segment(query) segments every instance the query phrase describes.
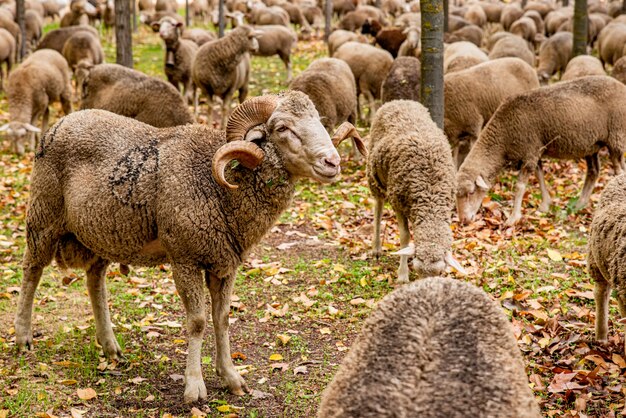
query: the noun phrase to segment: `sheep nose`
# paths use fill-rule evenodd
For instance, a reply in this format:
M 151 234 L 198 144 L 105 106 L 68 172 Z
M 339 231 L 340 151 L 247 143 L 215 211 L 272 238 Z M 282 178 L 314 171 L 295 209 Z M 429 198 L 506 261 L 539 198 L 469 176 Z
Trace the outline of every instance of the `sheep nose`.
M 340 163 L 340 157 L 337 155 L 333 155 L 329 157 L 325 157 L 322 162 L 328 167 L 332 168 L 336 168 L 339 167 Z

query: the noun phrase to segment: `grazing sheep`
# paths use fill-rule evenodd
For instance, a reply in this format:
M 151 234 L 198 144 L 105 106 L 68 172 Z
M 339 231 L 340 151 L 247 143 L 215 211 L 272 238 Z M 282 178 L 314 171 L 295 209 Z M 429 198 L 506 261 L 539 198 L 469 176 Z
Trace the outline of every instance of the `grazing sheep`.
M 258 43 L 255 32 L 251 27 L 244 25 L 236 28 L 223 38 L 203 45 L 197 52 L 192 67 L 192 76 L 194 84 L 207 96 L 208 124 L 212 126 L 213 108 L 213 97 L 218 95 L 222 100 L 222 112 L 220 126 L 223 130 L 230 111 L 230 106 L 234 92 L 238 91 L 240 104 L 244 101 L 248 92 L 248 84 L 250 68 L 250 58 L 249 53 L 258 50 Z M 194 103 L 194 112 L 198 115 L 198 95 Z
M 16 54 L 14 59 L 16 63 L 19 61 L 18 52 L 20 50 L 22 41 L 22 34 L 18 25 L 14 20 L 13 15 L 7 10 L 0 6 L 0 28 L 6 29 L 13 37 L 16 41 Z
M 460 17 L 450 14 L 448 20 L 448 30 L 449 32 L 453 32 L 460 29 L 465 26 L 471 25 L 472 24 L 468 21 Z
M 564 71 L 573 54 L 573 36 L 571 32 L 558 32 L 543 42 L 540 48 L 539 55 L 539 60 L 537 72 L 540 82 L 547 83 L 552 75 L 560 71 Z
M 481 47 L 482 43 L 483 35 L 483 30 L 479 27 L 475 25 L 469 25 L 450 33 L 444 33 L 444 41 L 447 43 L 453 43 L 457 42 L 466 41 L 470 42 L 474 44 L 478 47 Z
M 562 81 L 566 81 L 587 76 L 602 75 L 606 75 L 603 65 L 599 59 L 590 55 L 579 55 L 579 56 L 572 58 L 567 65 L 565 70 L 561 78 Z
M 138 71 L 116 64 L 101 64 L 94 67 L 89 73 L 83 84 L 83 95 L 81 105 L 81 109 L 102 109 L 128 117 L 156 127 L 168 127 L 194 123 L 193 118 L 179 92 L 170 84 L 160 79 L 148 76 Z
M 308 34 L 312 33 L 312 29 L 308 21 L 305 17 L 299 5 L 295 4 L 285 1 L 279 3 L 278 5 L 288 13 L 290 22 L 294 24 L 294 26 L 298 27 L 302 33 Z
M 56 21 L 56 17 L 59 17 L 62 6 L 61 4 L 54 0 L 48 0 L 41 2 L 41 3 L 44 9 L 44 17 L 50 17 L 52 21 Z
M 470 5 L 464 15 L 464 19 L 471 23 L 471 24 L 475 25 L 479 27 L 483 27 L 487 21 L 487 17 L 485 12 L 481 5 L 477 4 L 472 4 L 474 5 Z
M 421 32 L 419 27 L 409 27 L 405 29 L 405 31 L 407 36 L 406 39 L 402 44 L 398 52 L 398 57 L 406 56 L 417 57 L 422 53 L 419 49 L 420 36 Z
M 475 45 L 472 42 L 456 42 L 445 46 L 444 53 L 444 61 L 443 66 L 444 74 L 448 72 L 448 67 L 456 60 L 463 57 L 469 57 L 476 58 L 475 62 L 485 62 L 489 60 L 486 54 Z
M 541 15 L 538 11 L 534 10 L 527 10 L 526 12 L 525 10 L 523 17 L 525 17 L 529 18 L 533 20 L 535 24 L 536 34 L 541 34 L 541 35 L 545 34 L 545 25 L 543 19 Z M 533 40 L 530 40 L 530 42 L 534 42 L 534 38 Z
M 69 27 L 56 29 L 49 32 L 42 38 L 37 47 L 38 50 L 45 49 L 53 49 L 60 53 L 62 53 L 65 42 L 73 35 L 78 32 L 85 31 L 92 33 L 94 36 L 98 37 L 99 35 L 97 30 L 90 26 L 83 25 L 81 26 L 71 26 Z
M 502 10 L 501 15 L 500 22 L 502 26 L 505 31 L 509 31 L 512 24 L 520 18 L 524 13 L 521 8 L 519 4 L 516 3 L 506 4 Z
M 13 153 L 23 154 L 25 150 L 25 142 L 29 136 L 31 150 L 35 149 L 35 133 L 47 132 L 49 118 L 49 105 L 60 100 L 65 116 L 71 112 L 71 88 L 69 67 L 62 55 L 52 50 L 41 50 L 33 53 L 17 68 L 9 75 L 6 89 L 9 105 L 10 122 L 0 127 L 0 131 L 6 131 L 7 135 L 11 141 Z M 41 130 L 35 126 L 40 117 L 42 117 Z
M 102 47 L 98 38 L 88 31 L 77 31 L 66 41 L 62 51 L 63 55 L 67 61 L 70 68 L 73 72 L 76 80 L 77 93 L 82 97 L 82 88 L 85 80 L 91 70 L 94 66 L 102 63 L 104 59 L 104 53 Z
M 528 42 L 532 44 L 535 40 L 537 33 L 537 28 L 535 22 L 532 18 L 528 17 L 521 17 L 512 24 L 510 28 L 510 33 L 520 37 Z
M 180 92 L 182 84 L 183 95 L 188 103 L 195 103 L 196 88 L 193 81 L 191 72 L 193 63 L 198 47 L 196 43 L 190 40 L 182 39 L 180 35 L 183 25 L 170 17 L 164 17 L 158 22 L 152 24 L 152 29 L 156 32 L 158 31 L 165 44 L 164 72 L 169 82 Z
M 395 58 L 398 54 L 398 52 L 403 42 L 406 40 L 407 36 L 403 29 L 395 27 L 383 27 L 380 22 L 374 19 L 367 19 L 361 29 L 361 34 L 369 34 L 375 37 L 376 43 L 383 49 L 387 51 Z
M 540 418 L 541 414 L 528 383 L 523 360 L 511 326 L 498 303 L 494 302 L 485 292 L 471 284 L 449 278 L 433 277 L 399 287 L 383 299 L 365 322 L 361 333 L 342 362 L 333 380 L 323 393 L 318 418 L 376 418 L 409 417 L 433 418 L 448 417 L 491 417 Z
M 403 14 L 395 20 L 394 25 L 403 28 L 421 28 L 421 14 L 419 13 L 409 12 L 411 13 L 405 13 Z
M 233 115 L 225 133 L 197 124 L 161 130 L 102 110 L 78 112 L 59 121 L 43 139 L 33 167 L 31 200 L 26 221 L 27 246 L 23 263 L 24 276 L 15 324 L 17 346 L 30 349 L 33 344 L 31 323 L 34 294 L 44 268 L 55 258 L 59 266 L 86 269 L 88 289 L 95 318 L 97 338 L 108 358 L 118 358 L 122 353 L 113 333 L 106 298 L 105 275 L 109 263 L 153 266 L 168 262 L 172 264 L 174 281 L 187 313 L 188 354 L 185 375 L 185 403 L 208 397 L 201 370 L 201 348 L 206 321 L 205 284 L 209 287 L 216 344 L 216 370 L 233 394 L 241 395 L 249 389 L 232 364 L 228 334 L 229 306 L 237 268 L 290 204 L 298 178 L 310 178 L 325 183 L 335 182 L 340 172 L 340 158 L 335 147 L 342 137 L 329 138 L 312 103 L 301 92 L 289 92 L 282 96 L 266 96 L 243 103 Z M 238 167 L 229 163 L 238 159 Z M 291 148 L 295 140 L 299 147 Z
M 556 10 L 549 13 L 544 19 L 546 35 L 550 36 L 556 33 L 561 25 L 569 19 L 573 18 L 573 9 L 569 8 L 561 8 L 563 9 Z
M 605 145 L 608 149 L 614 170 L 619 175 L 624 167 L 623 155 L 626 150 L 626 86 L 609 76 L 590 76 L 537 89 L 509 98 L 502 103 L 482 132 L 457 174 L 458 185 L 457 204 L 459 216 L 462 222 L 470 222 L 480 207 L 482 200 L 498 172 L 508 163 L 521 167 L 517 183 L 513 210 L 506 225 L 512 225 L 521 219 L 521 204 L 529 176 L 536 170 L 542 195 L 541 212 L 549 209 L 551 199 L 543 178 L 541 159 L 545 157 L 567 159 L 585 158 L 587 165 L 587 173 L 582 191 L 575 208 L 580 209 L 586 206 L 598 176 L 600 166 L 598 152 Z
M 89 18 L 87 14 L 88 10 L 90 11 L 95 8 L 88 1 L 84 0 L 72 0 L 70 4 L 70 8 L 68 12 L 64 14 L 61 18 L 59 26 L 62 28 L 72 26 L 89 25 Z
M 501 14 L 504 4 L 500 3 L 479 2 L 484 11 L 488 22 L 493 23 L 500 23 Z
M 43 22 L 42 17 L 36 12 L 32 10 L 27 10 L 24 12 L 25 32 L 26 44 L 29 50 L 34 50 L 42 36 Z
M 543 19 L 551 12 L 554 11 L 554 5 L 548 3 L 544 1 L 531 1 L 526 4 L 523 11 L 537 11 Z
M 288 27 L 290 22 L 290 17 L 286 10 L 278 6 L 269 7 L 261 6 L 259 7 L 254 7 L 247 16 L 249 23 L 256 25 L 280 25 Z M 260 3 L 254 3 L 258 5 Z
M 506 98 L 532 89 L 539 88 L 539 83 L 534 69 L 521 59 L 510 57 L 485 62 L 465 70 L 446 74 L 444 78 L 444 131 L 451 145 L 456 166 L 459 167 L 478 138 L 482 129 L 490 119 L 498 107 Z
M 611 293 L 611 288 L 615 288 L 620 316 L 626 318 L 626 284 L 623 273 L 623 259 L 622 255 L 626 249 L 626 225 L 623 221 L 626 214 L 626 175 L 620 175 L 609 182 L 604 189 L 599 202 L 594 212 L 589 239 L 589 246 L 587 262 L 590 275 L 595 280 L 594 296 L 596 307 L 596 339 L 600 341 L 606 341 L 608 330 L 609 300 Z
M 395 59 L 387 77 L 383 83 L 381 93 L 383 104 L 394 100 L 410 100 L 419 101 L 420 97 L 420 62 L 416 57 L 407 56 L 405 57 L 399 57 Z
M 297 41 L 297 35 L 289 28 L 279 25 L 268 25 L 266 26 L 259 26 L 254 29 L 257 31 L 258 50 L 252 53 L 253 55 L 262 56 L 269 56 L 278 55 L 283 62 L 287 72 L 287 82 L 291 81 L 292 75 L 291 56 L 291 52 Z
M 341 60 L 334 58 L 321 58 L 313 62 L 291 82 L 289 89 L 300 91 L 306 94 L 314 104 L 320 116 L 322 125 L 330 132 L 337 126 L 345 121 L 355 124 L 356 118 L 356 86 L 353 74 L 348 64 Z
M 364 36 L 346 30 L 338 29 L 332 32 L 329 36 L 328 41 L 328 45 L 329 55 L 333 56 L 336 50 L 342 45 L 348 42 L 354 42 L 367 43 L 367 38 Z
M 493 60 L 506 57 L 516 57 L 521 59 L 533 67 L 535 63 L 535 54 L 530 50 L 526 41 L 519 37 L 514 35 L 509 35 L 501 38 L 494 44 L 489 54 L 489 59 Z
M 4 28 L 0 28 L 0 90 L 3 86 L 5 77 L 8 77 L 15 62 L 16 44 L 15 38 Z M 6 63 L 6 73 L 2 67 L 2 63 Z
M 612 65 L 620 58 L 624 55 L 624 47 L 626 44 L 626 23 L 611 23 L 602 30 L 598 37 L 598 47 L 599 57 L 603 64 L 608 64 Z
M 624 84 L 626 84 L 626 57 L 622 57 L 613 65 L 611 76 L 613 77 Z
M 357 111 L 359 119 L 362 120 L 360 105 L 360 94 L 362 93 L 368 101 L 369 109 L 369 118 L 371 123 L 376 111 L 376 100 L 380 98 L 381 87 L 393 63 L 393 58 L 389 52 L 383 50 L 370 45 L 353 42 L 347 42 L 338 49 L 333 56 L 346 62 L 350 67 L 354 76 L 356 84 L 357 104 Z
M 363 5 L 359 6 L 353 11 L 346 13 L 338 23 L 337 26 L 340 29 L 347 30 L 353 32 L 359 30 L 363 25 L 367 19 L 374 19 L 379 21 L 384 27 L 387 23 L 381 10 L 371 6 Z
M 432 120 L 427 109 L 417 101 L 396 100 L 385 104 L 380 108 L 372 124 L 368 149 L 367 178 L 372 195 L 375 199 L 374 232 L 372 243 L 373 253 L 378 256 L 381 252 L 380 225 L 385 199 L 390 203 L 398 219 L 401 247 L 407 249 L 411 238 L 411 224 L 415 247 L 408 250 L 415 255 L 412 266 L 420 278 L 442 274 L 449 262 L 456 266 L 451 255 L 452 233 L 450 227 L 451 212 L 454 206 L 455 186 L 454 167 L 448 142 L 444 134 Z M 407 282 L 409 277 L 408 254 L 402 254 L 398 274 L 398 282 Z
M 216 38 L 215 34 L 207 30 L 202 29 L 198 28 L 188 28 L 184 29 L 180 38 L 193 41 L 196 45 L 201 46 L 208 42 L 215 40 Z

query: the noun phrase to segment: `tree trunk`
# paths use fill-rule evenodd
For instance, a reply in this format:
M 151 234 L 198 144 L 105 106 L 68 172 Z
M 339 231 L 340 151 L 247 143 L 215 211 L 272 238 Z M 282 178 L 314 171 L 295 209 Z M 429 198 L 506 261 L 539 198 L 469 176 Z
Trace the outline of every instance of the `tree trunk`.
M 131 20 L 131 4 L 129 0 L 115 0 L 115 28 L 116 50 L 116 62 L 121 65 L 131 68 L 133 68 L 132 45 Z
M 328 38 L 331 32 L 332 19 L 333 11 L 333 1 L 331 0 L 326 0 L 325 5 L 325 28 L 324 37 L 325 41 L 328 41 Z
M 449 0 L 443 0 L 444 20 L 444 33 L 447 32 L 448 32 L 448 26 L 449 6 Z
M 23 59 L 26 54 L 26 40 L 25 21 L 24 17 L 25 7 L 25 0 L 16 0 L 16 21 L 20 29 L 21 39 L 18 43 L 18 51 L 17 55 L 19 62 Z
M 189 4 L 189 0 L 185 0 L 185 21 L 186 27 L 189 27 L 191 23 L 190 12 Z
M 587 53 L 588 24 L 587 7 L 587 0 L 575 0 L 573 40 L 573 56 L 583 55 Z
M 421 84 L 420 89 L 421 101 L 424 106 L 428 108 L 433 121 L 441 128 L 443 128 L 444 107 L 443 84 L 443 26 L 444 22 L 443 3 L 444 0 L 420 0 L 421 16 L 421 26 L 422 28 L 421 39 L 422 50 L 421 55 Z
M 524 9 L 525 8 L 527 4 L 527 0 L 522 0 L 521 5 L 522 9 Z
M 224 0 L 219 0 L 218 7 L 218 35 L 220 39 L 224 36 L 225 28 L 225 7 Z
M 131 14 L 132 22 L 132 27 L 133 33 L 136 33 L 138 29 L 137 20 L 137 1 L 135 0 L 131 0 L 132 2 L 132 10 L 131 8 L 132 16 Z
M 626 14 L 626 0 L 623 0 L 621 12 L 621 14 Z

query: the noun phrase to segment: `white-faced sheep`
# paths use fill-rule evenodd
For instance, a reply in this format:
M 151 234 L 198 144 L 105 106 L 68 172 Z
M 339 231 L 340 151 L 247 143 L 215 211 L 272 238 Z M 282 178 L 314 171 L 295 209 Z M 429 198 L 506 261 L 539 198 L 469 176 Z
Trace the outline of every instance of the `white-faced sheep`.
M 420 97 L 420 62 L 417 58 L 410 56 L 402 56 L 395 59 L 387 77 L 383 83 L 381 89 L 382 102 L 385 103 L 394 100 L 410 100 L 419 101 Z
M 571 32 L 558 32 L 543 42 L 540 48 L 539 55 L 539 60 L 537 72 L 540 82 L 547 83 L 552 75 L 560 71 L 564 71 L 573 54 L 573 36 Z
M 561 80 L 564 81 L 572 80 L 581 77 L 599 75 L 606 75 L 603 65 L 599 59 L 590 55 L 579 55 L 579 56 L 572 58 L 567 65 L 562 75 Z
M 168 127 L 194 123 L 193 117 L 189 111 L 184 100 L 177 90 L 170 84 L 160 79 L 148 76 L 138 71 L 116 64 L 100 64 L 91 69 L 83 85 L 83 94 L 81 104 L 81 109 L 102 109 L 128 117 L 156 127 Z
M 222 100 L 221 128 L 223 128 L 230 112 L 230 106 L 234 93 L 238 91 L 240 104 L 247 97 L 250 66 L 250 53 L 258 50 L 258 42 L 256 38 L 256 32 L 249 26 L 243 25 L 233 30 L 226 36 L 218 40 L 210 42 L 200 47 L 196 54 L 192 67 L 192 77 L 195 84 L 207 97 L 208 119 L 208 124 L 212 125 L 213 109 L 213 97 L 218 95 Z M 194 109 L 197 117 L 199 111 L 197 102 L 198 95 L 196 95 Z
M 419 49 L 420 36 L 421 32 L 419 27 L 412 26 L 405 29 L 406 35 L 406 39 L 400 46 L 398 53 L 398 57 L 406 56 L 417 57 L 422 53 Z
M 472 146 L 476 141 L 482 129 L 487 123 L 503 100 L 513 95 L 539 87 L 539 83 L 534 69 L 522 60 L 518 58 L 501 58 L 477 65 L 465 70 L 446 74 L 444 78 L 444 130 L 452 148 L 457 167 L 461 165 Z
M 188 103 L 193 103 L 196 90 L 192 77 L 192 67 L 196 52 L 198 51 L 198 45 L 191 40 L 181 38 L 182 24 L 169 17 L 164 17 L 158 22 L 152 24 L 152 29 L 156 32 L 158 31 L 165 44 L 164 72 L 168 80 L 176 89 L 180 91 L 182 86 L 183 97 L 185 97 Z
M 594 212 L 591 227 L 587 262 L 590 275 L 595 281 L 594 295 L 596 306 L 596 339 L 600 341 L 606 341 L 608 330 L 609 299 L 613 287 L 616 291 L 619 312 L 622 317 L 626 317 L 626 285 L 623 272 L 623 255 L 626 248 L 626 226 L 624 222 L 626 203 L 626 175 L 620 175 L 609 182 L 603 191 L 599 202 Z
M 297 41 L 297 35 L 290 28 L 279 25 L 268 25 L 264 26 L 259 26 L 255 28 L 257 33 L 258 49 L 252 54 L 259 56 L 269 56 L 278 55 L 284 64 L 287 72 L 287 82 L 291 81 L 292 75 L 291 56 L 291 52 Z
M 94 66 L 102 63 L 104 59 L 104 53 L 98 37 L 87 31 L 78 31 L 71 36 L 65 43 L 62 52 L 75 76 L 77 91 L 80 97 L 82 97 L 82 88 L 85 80 L 91 70 Z
M 393 63 L 393 58 L 389 52 L 383 50 L 367 44 L 363 44 L 355 42 L 347 42 L 340 47 L 335 53 L 333 57 L 345 61 L 350 67 L 355 79 L 357 91 L 357 112 L 361 120 L 360 94 L 364 95 L 368 102 L 369 108 L 369 115 L 370 123 L 373 118 L 376 111 L 376 100 L 380 98 L 381 87 Z
M 454 206 L 455 186 L 454 174 L 455 170 L 448 142 L 444 134 L 432 120 L 427 109 L 418 102 L 401 100 L 385 103 L 379 110 L 371 127 L 368 149 L 367 178 L 372 195 L 375 199 L 374 232 L 372 243 L 372 250 L 375 256 L 381 253 L 381 231 L 380 226 L 384 202 L 389 201 L 396 215 L 400 233 L 400 242 L 402 249 L 398 277 L 398 282 L 407 282 L 409 277 L 408 260 L 410 253 L 414 253 L 412 266 L 420 278 L 442 274 L 448 264 L 458 267 L 451 255 L 452 233 L 450 227 L 451 212 Z M 411 225 L 415 247 L 408 247 L 411 239 Z
M 5 131 L 12 142 L 13 151 L 19 154 L 24 153 L 26 140 L 29 136 L 31 149 L 35 150 L 35 134 L 44 132 L 48 129 L 49 115 L 49 106 L 58 101 L 61 102 L 63 111 L 67 116 L 71 111 L 71 77 L 68 65 L 62 55 L 53 50 L 41 50 L 33 53 L 16 69 L 9 75 L 6 90 L 9 103 L 10 122 L 0 127 L 0 131 Z M 41 130 L 35 126 L 40 117 L 42 117 Z
M 315 106 L 320 116 L 322 124 L 329 132 L 342 123 L 346 121 L 354 124 L 356 119 L 356 85 L 351 69 L 344 61 L 334 58 L 323 58 L 314 61 L 290 83 L 290 89 L 301 91 L 309 97 Z
M 359 336 L 344 359 L 333 380 L 323 393 L 318 418 L 465 417 L 540 418 L 541 414 L 528 383 L 524 365 L 511 325 L 499 306 L 485 292 L 469 283 L 447 278 L 433 277 L 399 287 L 381 301 L 366 321 Z
M 55 258 L 60 266 L 86 269 L 87 283 L 95 318 L 97 339 L 108 357 L 115 358 L 122 354 L 112 330 L 106 298 L 105 273 L 110 262 L 152 266 L 168 262 L 172 264 L 174 281 L 187 313 L 188 354 L 186 367 L 184 400 L 189 403 L 208 397 L 201 370 L 201 348 L 206 321 L 205 284 L 209 287 L 216 344 L 216 370 L 232 393 L 241 395 L 249 389 L 232 364 L 228 334 L 230 299 L 237 269 L 252 247 L 257 244 L 291 202 L 298 178 L 309 178 L 325 183 L 335 181 L 340 173 L 340 158 L 334 146 L 342 139 L 338 137 L 332 142 L 310 100 L 301 92 L 289 92 L 282 96 L 265 96 L 245 102 L 233 113 L 225 133 L 199 124 L 160 129 L 101 110 L 78 112 L 59 121 L 43 139 L 34 164 L 28 215 L 26 219 L 27 243 L 23 265 L 24 276 L 15 324 L 17 347 L 33 347 L 31 323 L 34 294 L 44 268 Z M 229 163 L 238 159 L 238 167 Z
M 529 91 L 507 99 L 497 110 L 481 134 L 457 173 L 458 190 L 457 205 L 460 220 L 466 223 L 472 221 L 493 181 L 500 170 L 509 163 L 521 167 L 517 182 L 513 210 L 507 221 L 507 225 L 512 225 L 521 219 L 521 204 L 529 176 L 536 171 L 542 194 L 541 212 L 549 209 L 551 199 L 543 178 L 541 159 L 546 157 L 565 159 L 586 158 L 587 172 L 582 192 L 576 205 L 577 209 L 585 207 L 596 183 L 600 166 L 598 152 L 602 147 L 607 146 L 615 173 L 620 174 L 624 168 L 623 154 L 626 150 L 626 86 L 609 76 L 590 76 Z

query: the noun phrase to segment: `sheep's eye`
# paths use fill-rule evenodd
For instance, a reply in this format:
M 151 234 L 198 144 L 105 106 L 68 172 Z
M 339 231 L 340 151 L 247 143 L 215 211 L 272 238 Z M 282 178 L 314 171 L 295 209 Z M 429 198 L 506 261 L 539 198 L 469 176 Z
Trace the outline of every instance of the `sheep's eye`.
M 283 125 L 284 126 L 280 126 L 276 128 L 276 131 L 279 132 L 284 132 L 288 130 L 289 128 Z

